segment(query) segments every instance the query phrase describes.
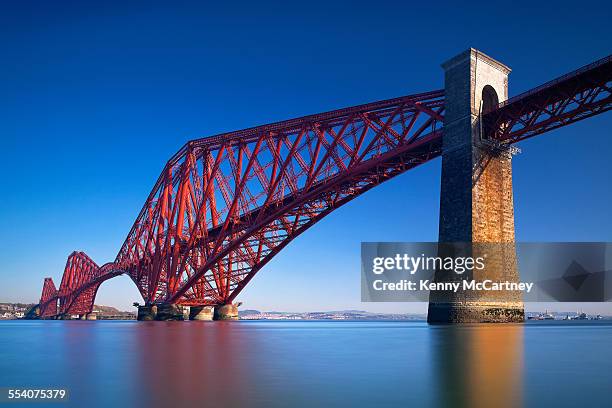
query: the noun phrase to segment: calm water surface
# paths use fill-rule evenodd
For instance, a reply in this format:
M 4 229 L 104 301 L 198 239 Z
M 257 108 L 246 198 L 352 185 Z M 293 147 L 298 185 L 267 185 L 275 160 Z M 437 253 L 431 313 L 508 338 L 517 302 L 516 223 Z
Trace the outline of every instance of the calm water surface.
M 0 325 L 0 387 L 65 387 L 71 390 L 70 402 L 51 406 L 102 407 L 181 407 L 185 406 L 246 407 L 410 406 L 461 407 L 565 406 L 569 407 L 608 406 L 612 403 L 612 322 L 543 322 L 520 325 L 481 325 L 432 327 L 420 322 L 269 322 L 263 321 L 217 322 L 4 321 Z

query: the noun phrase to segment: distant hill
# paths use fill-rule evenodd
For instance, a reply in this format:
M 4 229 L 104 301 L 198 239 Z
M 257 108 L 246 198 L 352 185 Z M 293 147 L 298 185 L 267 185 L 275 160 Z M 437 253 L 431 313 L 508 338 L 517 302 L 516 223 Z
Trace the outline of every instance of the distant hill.
M 136 319 L 136 311 L 122 311 L 114 307 L 101 305 L 94 305 L 93 310 L 96 314 L 98 319 L 112 318 L 113 319 Z
M 7 320 L 26 318 L 37 318 L 37 309 L 32 309 L 37 304 L 25 303 L 13 303 L 5 302 L 0 304 L 0 319 Z M 98 317 L 102 319 L 106 318 L 119 319 L 136 319 L 136 311 L 121 311 L 114 307 L 102 305 L 94 305 L 94 311 Z
M 22 310 L 31 308 L 35 304 L 31 303 L 10 303 L 6 302 L 4 303 L 0 303 L 0 311 L 5 310 Z
M 322 311 L 316 312 L 293 312 L 267 311 L 263 312 L 256 310 L 244 310 L 239 312 L 240 319 L 245 320 L 425 320 L 425 316 L 421 314 L 411 314 L 375 313 L 359 310 Z
M 102 305 L 94 305 L 94 311 L 107 315 L 128 314 L 135 314 L 135 312 L 133 311 L 121 311 L 115 307 Z
M 254 315 L 261 314 L 261 312 L 257 310 L 251 309 L 246 309 L 244 310 L 239 310 L 239 316 L 242 315 Z

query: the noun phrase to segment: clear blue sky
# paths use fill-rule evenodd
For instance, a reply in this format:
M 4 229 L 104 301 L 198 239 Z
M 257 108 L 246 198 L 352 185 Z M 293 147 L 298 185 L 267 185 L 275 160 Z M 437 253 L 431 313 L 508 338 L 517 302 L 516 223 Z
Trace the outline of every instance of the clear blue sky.
M 38 301 L 44 276 L 52 276 L 58 286 L 67 255 L 74 250 L 84 250 L 100 265 L 113 259 L 167 159 L 187 140 L 302 115 L 396 96 L 443 88 L 441 62 L 472 46 L 511 66 L 510 91 L 511 96 L 611 53 L 612 7 L 609 2 L 556 2 L 549 7 L 538 2 L 513 3 L 488 1 L 481 4 L 430 2 L 326 2 L 228 2 L 228 6 L 213 6 L 200 2 L 98 2 L 34 1 L 4 2 L 0 14 L 0 131 L 2 158 L 0 214 L 0 301 Z M 394 311 L 423 310 L 423 304 L 361 304 L 359 288 L 359 241 L 435 241 L 437 237 L 440 163 L 438 159 L 373 190 L 327 217 L 284 250 L 254 279 L 240 297 L 246 308 L 300 310 L 352 308 Z M 514 168 L 517 240 L 525 241 L 611 241 L 612 112 L 524 142 Z M 103 284 L 97 302 L 128 308 L 139 295 L 129 279 L 124 277 Z

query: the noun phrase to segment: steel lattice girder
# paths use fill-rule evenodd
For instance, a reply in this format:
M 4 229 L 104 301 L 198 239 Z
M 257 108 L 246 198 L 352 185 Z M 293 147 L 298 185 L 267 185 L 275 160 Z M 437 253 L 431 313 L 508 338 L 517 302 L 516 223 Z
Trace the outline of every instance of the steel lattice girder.
M 83 252 L 73 252 L 67 260 L 59 290 L 57 290 L 51 278 L 46 278 L 44 282 L 43 291 L 40 302 L 40 317 L 47 317 L 59 315 L 73 315 L 90 313 L 93 308 L 95 297 L 100 284 L 104 281 L 121 274 L 112 264 L 106 264 L 101 268 Z
M 57 302 L 58 296 L 58 292 L 54 283 L 51 278 L 45 278 L 41 297 L 39 304 L 40 312 L 40 317 L 49 317 L 54 316 L 58 314 L 58 307 Z
M 400 172 L 439 155 L 439 133 L 444 105 L 442 90 L 316 115 L 190 142 L 168 162 L 115 261 L 116 266 L 129 274 L 139 287 L 147 302 L 165 301 L 193 305 L 226 303 L 232 300 L 257 271 L 286 244 L 329 212 L 361 193 Z
M 498 109 L 484 115 L 484 127 L 487 137 L 507 144 L 514 143 L 604 112 L 612 108 L 612 55 L 588 65 L 502 103 Z
M 41 316 L 47 317 L 59 314 L 78 314 L 91 312 L 98 287 L 103 281 L 126 272 L 137 285 L 146 302 L 170 302 L 188 305 L 213 305 L 231 302 L 247 283 L 268 261 L 294 238 L 335 209 L 385 180 L 438 156 L 441 152 L 444 99 L 443 91 L 433 91 L 324 113 L 192 141 L 183 146 L 166 164 L 114 262 L 99 267 L 81 251 L 69 256 L 59 291 L 50 278 L 45 279 L 40 304 Z M 596 62 L 500 104 L 499 108 L 483 116 L 485 137 L 507 145 L 609 110 L 611 106 L 611 56 Z

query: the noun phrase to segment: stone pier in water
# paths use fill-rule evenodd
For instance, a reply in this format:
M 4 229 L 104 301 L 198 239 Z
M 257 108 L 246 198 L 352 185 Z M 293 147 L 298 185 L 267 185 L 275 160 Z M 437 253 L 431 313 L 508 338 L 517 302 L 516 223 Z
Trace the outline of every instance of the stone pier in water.
M 439 243 L 467 243 L 477 248 L 483 243 L 489 245 L 502 244 L 495 251 L 496 261 L 488 263 L 486 269 L 472 278 L 480 281 L 485 279 L 518 281 L 519 277 L 516 262 L 512 180 L 512 153 L 491 140 L 486 140 L 482 131 L 481 115 L 497 107 L 499 102 L 507 99 L 509 67 L 474 49 L 470 49 L 442 64 L 445 74 L 445 104 L 442 157 L 442 168 L 439 237 Z M 524 312 L 522 300 L 519 295 L 503 294 L 495 299 L 485 299 L 483 294 L 468 292 L 431 294 L 428 313 L 428 323 L 499 322 L 524 322 Z M 439 282 L 455 278 L 437 270 L 435 279 Z
M 197 321 L 226 320 L 238 320 L 238 308 L 239 304 L 229 304 L 213 306 L 184 306 L 173 304 L 166 304 L 162 303 L 151 305 L 139 305 L 137 320 L 144 321 L 192 320 Z

